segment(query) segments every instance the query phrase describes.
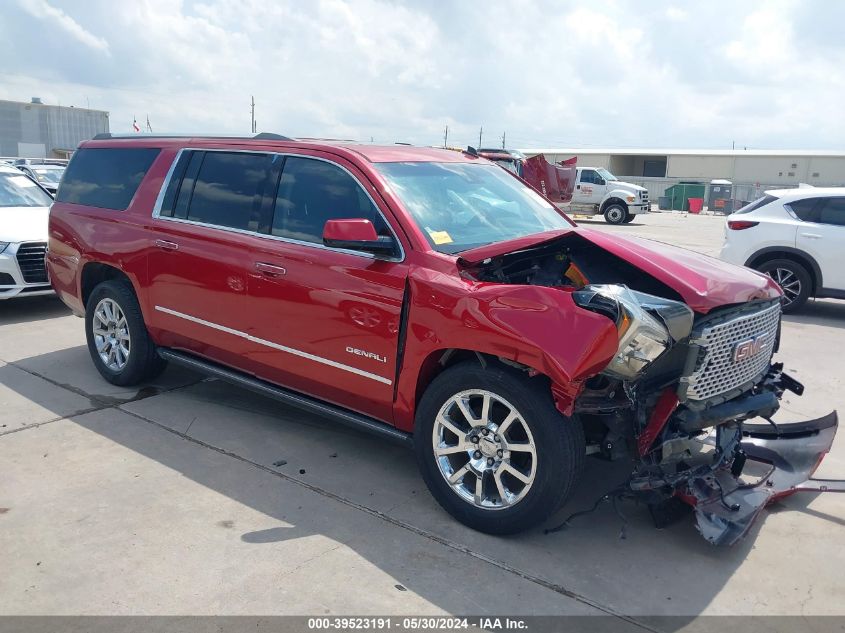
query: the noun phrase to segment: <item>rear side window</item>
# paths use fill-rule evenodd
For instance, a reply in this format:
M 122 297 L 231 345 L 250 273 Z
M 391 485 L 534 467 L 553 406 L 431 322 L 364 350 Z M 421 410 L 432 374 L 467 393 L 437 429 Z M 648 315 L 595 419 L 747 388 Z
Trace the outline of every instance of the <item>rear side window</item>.
M 766 205 L 778 199 L 777 197 L 770 195 L 765 195 L 760 198 L 741 208 L 734 213 L 739 214 L 743 214 L 748 213 Z
M 175 167 L 172 182 L 165 195 L 160 215 L 218 226 L 258 232 L 261 223 L 264 192 L 268 182 L 272 156 L 264 153 L 195 151 L 185 153 Z
M 818 215 L 816 210 L 818 201 L 818 198 L 808 198 L 791 202 L 786 205 L 797 217 L 803 221 L 816 222 Z
M 320 160 L 296 157 L 288 157 L 285 162 L 279 185 L 271 231 L 272 235 L 322 244 L 323 229 L 327 220 L 359 218 L 368 219 L 372 222 L 378 234 L 387 236 L 391 234 L 386 222 L 365 192 L 354 178 L 340 167 Z
M 845 197 L 833 197 L 831 198 L 823 199 L 819 213 L 819 222 L 824 224 L 845 226 Z
M 152 163 L 160 152 L 159 148 L 84 148 L 76 151 L 64 174 L 56 196 L 57 201 L 115 210 L 125 210 L 128 206 Z

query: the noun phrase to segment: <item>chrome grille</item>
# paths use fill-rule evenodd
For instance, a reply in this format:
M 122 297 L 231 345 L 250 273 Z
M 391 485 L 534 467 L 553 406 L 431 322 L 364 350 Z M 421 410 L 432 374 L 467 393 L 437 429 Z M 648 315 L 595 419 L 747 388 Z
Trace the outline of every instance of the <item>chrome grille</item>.
M 756 312 L 740 315 L 711 325 L 705 324 L 701 330 L 692 336 L 701 348 L 698 361 L 692 374 L 682 379 L 686 386 L 686 399 L 691 400 L 706 400 L 723 394 L 737 388 L 749 386 L 767 370 L 772 357 L 781 313 L 780 303 L 778 303 Z M 759 352 L 736 361 L 735 354 L 738 346 L 755 340 L 760 342 Z
M 25 283 L 39 283 L 46 284 L 48 280 L 45 262 L 45 258 L 47 247 L 47 243 L 42 242 L 38 243 L 22 243 L 18 249 L 16 257 L 23 279 Z

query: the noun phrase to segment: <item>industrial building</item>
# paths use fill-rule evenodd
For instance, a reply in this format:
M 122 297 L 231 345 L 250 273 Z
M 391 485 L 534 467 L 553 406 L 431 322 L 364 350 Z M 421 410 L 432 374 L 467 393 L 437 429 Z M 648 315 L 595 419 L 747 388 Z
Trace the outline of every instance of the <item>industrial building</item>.
M 109 112 L 82 108 L 43 104 L 39 98 L 35 97 L 29 102 L 20 102 L 0 100 L 0 157 L 50 158 L 68 158 L 80 142 L 91 138 L 99 133 L 109 132 Z
M 551 161 L 556 162 L 576 156 L 581 166 L 605 167 L 619 178 L 648 188 L 652 200 L 658 200 L 671 185 L 683 182 L 694 182 L 709 185 L 714 180 L 729 181 L 733 188 L 732 198 L 741 201 L 756 200 L 766 189 L 796 187 L 801 183 L 817 186 L 845 186 L 845 151 L 799 150 L 729 150 L 663 149 L 608 149 L 555 148 L 551 149 L 522 149 L 523 153 L 530 156 L 542 153 Z

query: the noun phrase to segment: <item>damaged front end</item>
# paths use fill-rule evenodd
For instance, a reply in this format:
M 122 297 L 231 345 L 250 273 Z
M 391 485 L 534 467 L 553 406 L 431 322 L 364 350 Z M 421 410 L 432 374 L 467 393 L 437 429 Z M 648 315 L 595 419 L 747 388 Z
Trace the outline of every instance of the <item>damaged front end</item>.
M 612 238 L 591 230 L 579 229 L 535 243 L 500 245 L 462 254 L 459 263 L 465 276 L 474 281 L 549 287 L 569 294 L 578 308 L 605 316 L 616 325 L 617 348 L 603 368 L 567 384 L 551 384 L 560 412 L 576 416 L 584 426 L 588 452 L 610 460 L 633 459 L 636 466 L 622 493 L 647 502 L 657 523 L 665 522 L 671 508 L 685 505 L 693 507 L 701 534 L 713 544 L 732 544 L 744 535 L 763 507 L 780 497 L 802 490 L 843 491 L 841 482 L 815 480 L 811 477 L 831 445 L 837 428 L 837 414 L 794 424 L 775 424 L 772 419 L 786 390 L 801 396 L 803 386 L 783 372 L 783 365 L 771 361 L 779 346 L 781 323 L 780 293 L 768 277 L 667 245 L 628 238 Z
M 801 396 L 804 386 L 783 372 L 783 364 L 770 362 L 780 338 L 780 304 L 777 299 L 751 302 L 698 316 L 684 303 L 629 290 L 622 285 L 588 286 L 572 294 L 577 305 L 613 318 L 619 332 L 619 350 L 606 369 L 589 383 L 574 406 L 596 451 L 610 459 L 633 456 L 637 464 L 625 490 L 648 503 L 658 523 L 666 521 L 667 509 L 680 500 L 694 509 L 699 531 L 711 544 L 732 544 L 742 538 L 767 503 L 798 491 L 845 491 L 844 482 L 812 479 L 812 475 L 831 446 L 838 425 L 835 412 L 816 420 L 777 425 L 772 420 L 785 390 Z M 767 421 L 763 424 L 748 424 L 754 417 Z

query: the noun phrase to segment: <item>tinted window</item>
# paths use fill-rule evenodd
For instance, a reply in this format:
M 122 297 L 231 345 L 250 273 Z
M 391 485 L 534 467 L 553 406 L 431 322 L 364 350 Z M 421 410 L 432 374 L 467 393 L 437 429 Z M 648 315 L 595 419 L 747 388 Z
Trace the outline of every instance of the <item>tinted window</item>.
M 195 180 L 187 211 L 187 220 L 257 232 L 260 223 L 261 203 L 270 168 L 270 156 L 265 154 L 216 152 L 205 152 Z M 201 155 L 198 151 L 192 159 L 185 176 L 176 209 L 178 216 L 186 190 L 186 183 L 196 158 Z
M 748 213 L 764 206 L 778 199 L 774 196 L 770 195 L 764 195 L 764 196 L 739 209 L 735 213 L 739 214 L 743 214 Z
M 132 199 L 147 171 L 159 152 L 159 148 L 89 148 L 76 151 L 65 172 L 56 197 L 58 201 L 116 210 L 125 210 Z
M 820 217 L 819 222 L 825 224 L 845 226 L 845 197 L 835 197 L 822 200 L 822 205 L 820 211 Z
M 2 172 L 0 176 L 0 207 L 46 207 L 52 205 L 53 199 L 27 176 L 22 173 L 8 173 Z
M 598 180 L 596 172 L 593 170 L 584 170 L 581 175 L 580 182 L 583 183 L 588 183 L 595 184 Z
M 818 216 L 815 210 L 817 205 L 818 199 L 815 197 L 791 202 L 786 205 L 794 212 L 797 217 L 803 221 L 816 222 Z
M 383 218 L 359 184 L 346 172 L 338 166 L 319 160 L 294 157 L 288 157 L 285 162 L 279 186 L 271 231 L 273 235 L 321 244 L 324 225 L 328 219 L 359 218 L 370 219 L 378 234 L 387 236 L 391 234 Z

